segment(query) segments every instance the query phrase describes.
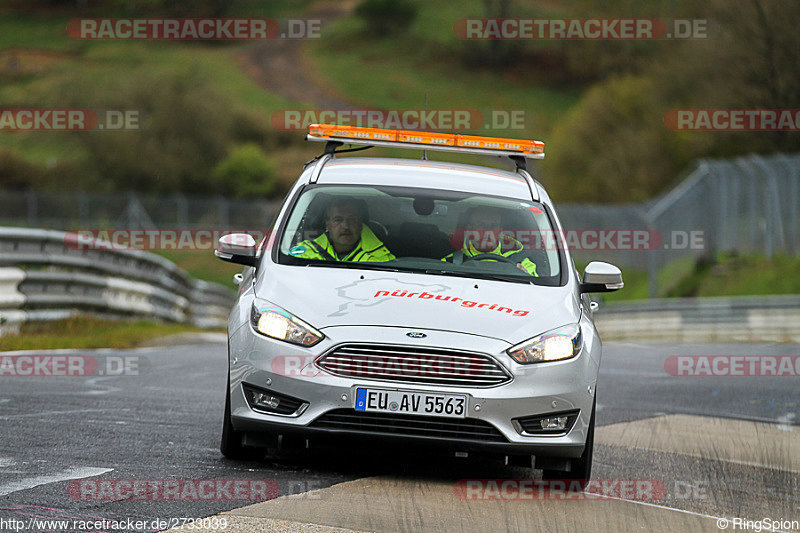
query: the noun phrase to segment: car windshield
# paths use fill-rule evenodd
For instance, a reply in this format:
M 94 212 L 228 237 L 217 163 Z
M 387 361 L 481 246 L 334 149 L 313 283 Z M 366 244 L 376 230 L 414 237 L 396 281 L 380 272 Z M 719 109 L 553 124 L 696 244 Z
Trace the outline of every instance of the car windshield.
M 307 186 L 296 202 L 280 239 L 278 259 L 283 264 L 398 270 L 489 279 L 495 279 L 542 285 L 559 285 L 561 269 L 560 256 L 548 214 L 541 203 L 479 194 L 399 187 L 341 186 Z

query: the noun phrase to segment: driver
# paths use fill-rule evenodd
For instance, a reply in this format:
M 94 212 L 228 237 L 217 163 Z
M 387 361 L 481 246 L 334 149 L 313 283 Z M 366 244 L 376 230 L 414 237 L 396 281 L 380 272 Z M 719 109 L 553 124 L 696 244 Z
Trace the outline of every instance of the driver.
M 474 208 L 470 210 L 464 233 L 464 237 L 462 249 L 448 255 L 441 260 L 459 264 L 466 258 L 472 257 L 483 254 L 499 255 L 510 259 L 521 259 L 516 264 L 517 268 L 533 276 L 539 277 L 536 271 L 536 264 L 527 257 L 522 257 L 523 247 L 522 243 L 507 234 L 502 233 L 501 215 L 498 209 L 486 206 Z M 479 260 L 494 260 L 487 257 Z
M 332 201 L 328 206 L 325 213 L 325 232 L 314 240 L 306 240 L 291 248 L 289 254 L 295 257 L 336 261 L 371 262 L 381 262 L 395 260 L 394 256 L 363 221 L 359 202 L 352 198 L 339 198 Z

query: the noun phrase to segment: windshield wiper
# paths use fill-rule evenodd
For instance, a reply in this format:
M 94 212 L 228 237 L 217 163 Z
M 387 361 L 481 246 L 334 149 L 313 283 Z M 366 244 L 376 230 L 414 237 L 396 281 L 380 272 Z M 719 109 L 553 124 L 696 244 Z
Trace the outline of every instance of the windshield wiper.
M 352 262 L 347 262 L 322 261 L 318 262 L 310 262 L 304 266 L 309 266 L 351 269 L 361 269 L 385 271 L 399 272 L 399 269 L 395 267 L 383 266 L 379 266 L 383 263 Z
M 534 284 L 533 278 L 527 279 L 522 277 L 507 275 L 487 273 L 478 273 L 453 271 L 449 270 L 431 269 L 427 269 L 424 273 L 434 275 L 446 275 L 458 277 L 474 278 L 500 281 L 504 281 L 528 284 Z

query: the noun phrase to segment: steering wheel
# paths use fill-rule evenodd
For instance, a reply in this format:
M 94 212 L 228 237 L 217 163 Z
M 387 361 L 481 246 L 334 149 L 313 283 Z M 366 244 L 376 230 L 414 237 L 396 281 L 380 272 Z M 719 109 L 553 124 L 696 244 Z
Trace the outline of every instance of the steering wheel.
M 482 253 L 472 256 L 468 257 L 464 257 L 463 262 L 475 260 L 486 260 L 490 259 L 493 260 L 497 260 L 511 264 L 516 265 L 518 261 L 509 258 L 501 255 L 489 253 Z

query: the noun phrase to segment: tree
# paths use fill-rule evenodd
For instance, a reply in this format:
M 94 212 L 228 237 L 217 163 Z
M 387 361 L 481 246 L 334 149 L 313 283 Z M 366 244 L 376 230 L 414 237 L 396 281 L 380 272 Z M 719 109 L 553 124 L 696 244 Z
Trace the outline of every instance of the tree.
M 382 37 L 386 35 L 403 31 L 411 25 L 416 17 L 416 7 L 408 0 L 365 0 L 355 8 L 355 14 L 365 22 L 368 32 L 376 36 Z
M 100 188 L 157 192 L 191 191 L 197 193 L 218 192 L 210 172 L 220 159 L 224 157 L 230 144 L 236 141 L 234 134 L 236 115 L 227 98 L 213 90 L 208 81 L 193 70 L 176 69 L 170 72 L 146 75 L 138 78 L 104 86 L 102 91 L 94 87 L 87 89 L 80 82 L 69 86 L 75 105 L 99 108 L 133 110 L 139 112 L 139 128 L 131 131 L 117 131 L 99 130 L 81 134 L 92 164 L 101 180 Z M 91 95 L 92 103 L 86 103 L 87 95 Z
M 726 0 L 713 0 L 698 7 L 697 12 L 687 11 L 689 17 L 708 19 L 708 38 L 669 42 L 639 74 L 611 78 L 587 91 L 578 106 L 557 126 L 545 160 L 546 180 L 558 198 L 573 200 L 624 202 L 643 199 L 658 193 L 670 185 L 681 170 L 697 157 L 728 157 L 745 154 L 800 150 L 800 136 L 795 132 L 707 132 L 673 131 L 664 126 L 664 115 L 671 109 L 800 109 L 800 63 L 796 58 L 800 43 L 800 35 L 796 32 L 795 21 L 800 19 L 800 3 L 789 0 L 730 2 Z
M 219 188 L 235 196 L 248 198 L 253 197 L 266 197 L 275 189 L 275 166 L 273 162 L 261 149 L 257 144 L 249 143 L 235 148 L 228 156 L 217 165 L 213 172 L 213 176 L 219 184 Z

